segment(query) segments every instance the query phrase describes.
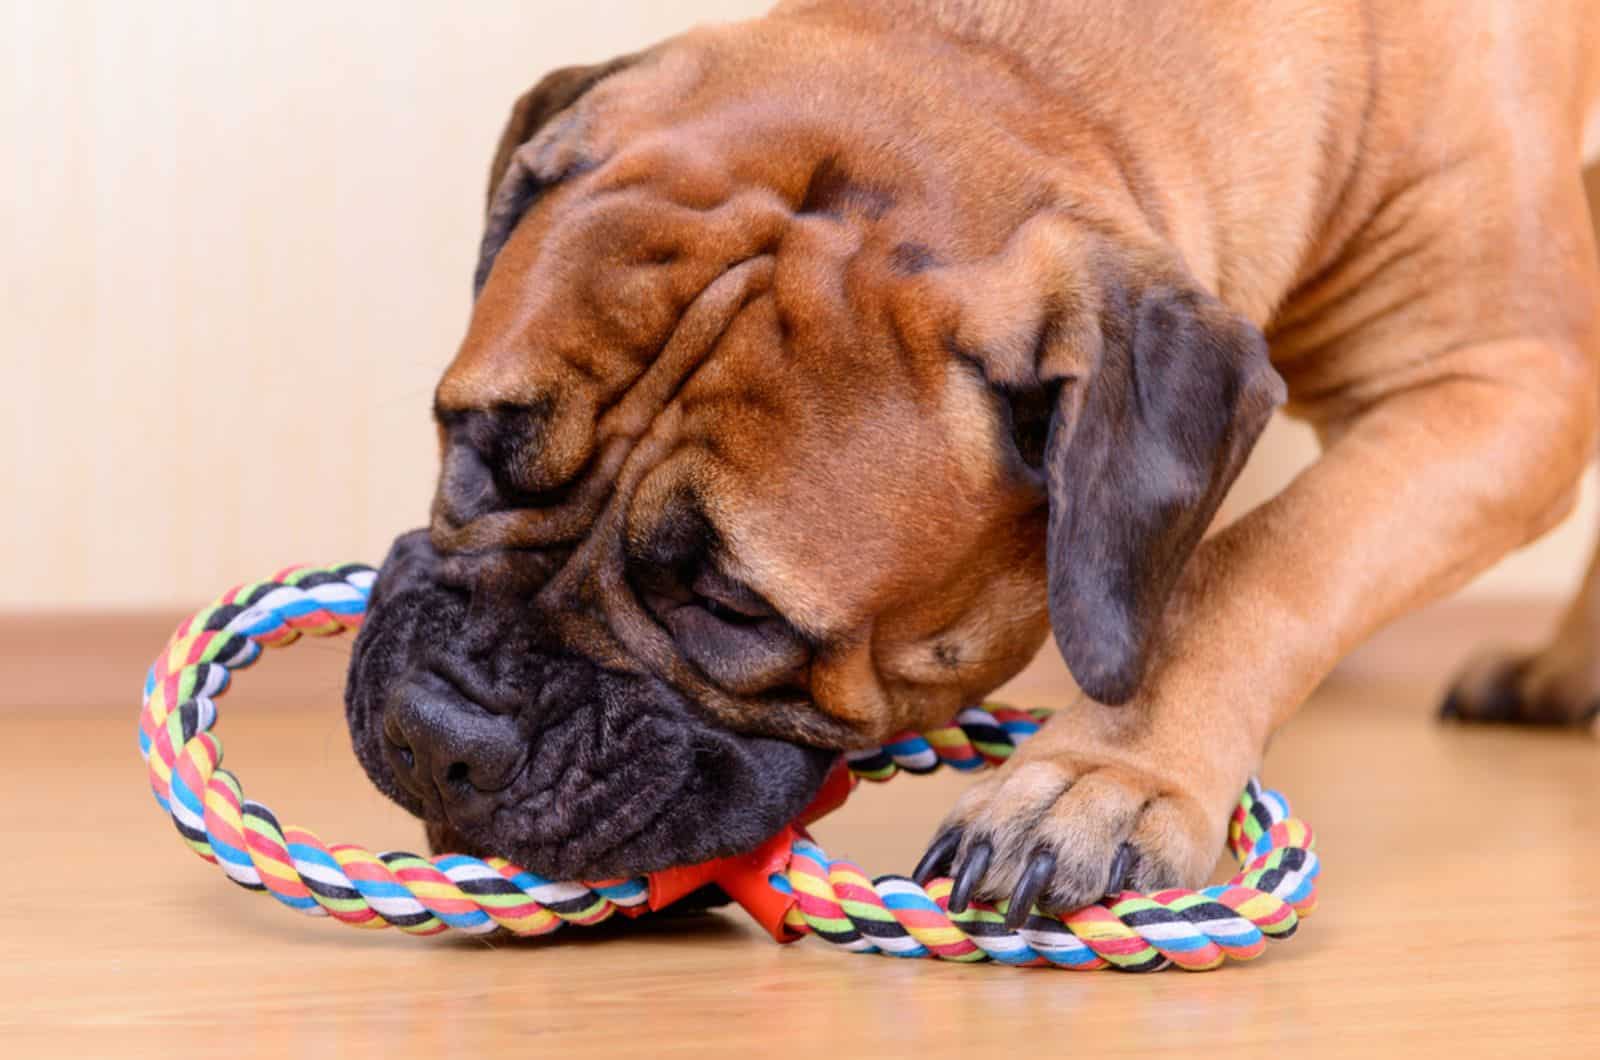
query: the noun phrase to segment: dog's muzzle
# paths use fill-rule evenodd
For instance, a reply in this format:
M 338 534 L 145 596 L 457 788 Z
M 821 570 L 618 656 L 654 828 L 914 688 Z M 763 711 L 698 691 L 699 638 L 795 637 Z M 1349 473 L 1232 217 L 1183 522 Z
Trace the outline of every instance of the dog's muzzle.
M 652 675 L 604 669 L 553 640 L 532 603 L 447 585 L 438 578 L 441 561 L 422 530 L 398 538 L 382 567 L 363 628 L 354 646 L 345 700 L 355 751 L 377 787 L 412 813 L 459 836 L 469 853 L 500 855 L 552 879 L 597 879 L 637 874 L 744 852 L 754 848 L 799 814 L 820 786 L 837 754 L 778 740 L 741 735 L 709 722 L 679 692 Z

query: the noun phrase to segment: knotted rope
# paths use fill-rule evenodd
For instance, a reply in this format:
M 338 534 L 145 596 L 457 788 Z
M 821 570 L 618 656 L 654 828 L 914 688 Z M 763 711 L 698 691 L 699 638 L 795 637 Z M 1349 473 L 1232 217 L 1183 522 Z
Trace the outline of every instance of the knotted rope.
M 190 847 L 246 889 L 264 891 L 295 910 L 365 928 L 395 927 L 418 936 L 444 932 L 544 934 L 566 924 L 595 924 L 617 913 L 635 917 L 683 893 L 662 882 L 675 874 L 719 883 L 785 941 L 810 933 L 851 951 L 1082 969 L 1155 970 L 1173 965 L 1196 971 L 1259 955 L 1268 939 L 1288 938 L 1315 905 L 1318 864 L 1309 827 L 1291 815 L 1283 797 L 1250 781 L 1230 823 L 1229 845 L 1242 870 L 1225 885 L 1144 895 L 1131 892 L 1060 917 L 1035 913 L 1016 932 L 1004 928 L 1005 905 L 974 903 L 960 915 L 947 911 L 951 880 L 935 879 L 924 888 L 901 876 L 868 877 L 852 862 L 832 859 L 798 827 L 790 827 L 754 854 L 705 867 L 628 880 L 555 882 L 498 858 L 369 851 L 353 844 L 327 844 L 310 830 L 285 825 L 263 804 L 245 799 L 238 777 L 222 767 L 216 699 L 228 689 L 232 671 L 254 663 L 264 646 L 288 645 L 304 634 L 326 637 L 360 625 L 376 574 L 369 566 L 347 565 L 333 568 L 296 567 L 233 590 L 180 626 L 147 675 L 138 737 L 154 795 Z M 858 778 L 884 781 L 899 771 L 927 773 L 944 764 L 965 771 L 1003 762 L 1049 713 L 992 706 L 966 708 L 950 726 L 847 755 L 848 768 Z

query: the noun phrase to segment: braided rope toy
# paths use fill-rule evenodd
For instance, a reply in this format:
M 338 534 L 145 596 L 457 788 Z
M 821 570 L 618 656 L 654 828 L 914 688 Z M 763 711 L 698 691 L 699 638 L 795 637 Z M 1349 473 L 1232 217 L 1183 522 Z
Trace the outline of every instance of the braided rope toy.
M 967 771 L 1003 763 L 1049 714 L 990 705 L 968 708 L 949 726 L 845 756 L 806 815 L 750 854 L 631 879 L 574 883 L 548 880 L 499 858 L 371 852 L 357 845 L 326 843 L 308 829 L 281 825 L 268 807 L 245 798 L 238 778 L 222 767 L 216 700 L 228 687 L 232 671 L 255 662 L 264 646 L 285 646 L 303 635 L 328 636 L 360 625 L 376 574 L 369 566 L 348 565 L 330 568 L 295 567 L 233 590 L 180 625 L 147 675 L 138 736 L 154 795 L 191 849 L 247 889 L 266 892 L 294 910 L 364 928 L 394 927 L 417 936 L 444 932 L 545 934 L 565 924 L 586 925 L 663 908 L 706 883 L 717 883 L 781 942 L 810 933 L 850 951 L 1088 970 L 1205 970 L 1259 955 L 1268 939 L 1287 939 L 1315 906 L 1319 865 L 1310 828 L 1290 814 L 1284 797 L 1251 781 L 1232 816 L 1228 843 L 1241 869 L 1228 883 L 1195 891 L 1129 892 L 1060 917 L 1036 913 L 1014 932 L 1004 926 L 1005 904 L 974 903 L 962 914 L 949 913 L 950 879 L 931 880 L 925 888 L 902 876 L 867 877 L 853 862 L 829 857 L 804 831 L 804 825 L 841 804 L 858 778 L 882 782 L 898 772 L 928 773 L 943 765 Z

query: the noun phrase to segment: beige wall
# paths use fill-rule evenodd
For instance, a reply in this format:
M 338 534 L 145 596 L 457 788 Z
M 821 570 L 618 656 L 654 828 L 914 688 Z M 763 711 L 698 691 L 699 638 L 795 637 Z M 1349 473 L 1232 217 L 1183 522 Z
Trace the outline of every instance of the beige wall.
M 294 559 L 378 558 L 391 534 L 423 519 L 434 460 L 427 411 L 431 383 L 450 355 L 465 320 L 484 168 L 502 116 L 514 96 L 551 66 L 611 56 L 697 21 L 756 13 L 767 0 L 488 2 L 101 3 L 0 0 L 0 157 L 3 161 L 0 347 L 0 556 L 0 606 L 179 606 Z M 1553 591 L 1565 583 L 1589 535 L 1585 520 L 1497 571 L 1483 584 L 1491 591 Z M 1246 492 L 1256 496 L 1288 475 L 1308 451 L 1293 431 L 1273 435 L 1250 473 Z

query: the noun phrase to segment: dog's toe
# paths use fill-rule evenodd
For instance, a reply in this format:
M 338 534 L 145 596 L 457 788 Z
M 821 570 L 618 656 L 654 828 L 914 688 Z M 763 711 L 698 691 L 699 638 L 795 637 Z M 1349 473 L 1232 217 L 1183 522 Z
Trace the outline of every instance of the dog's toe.
M 1461 671 L 1444 698 L 1439 714 L 1442 719 L 1471 722 L 1547 725 L 1581 725 L 1595 728 L 1600 717 L 1600 672 L 1594 652 L 1586 646 L 1568 646 L 1558 642 L 1537 653 L 1488 652 L 1472 660 Z
M 1021 927 L 1034 912 L 1067 913 L 1130 889 L 1145 891 L 1202 884 L 1216 860 L 1227 813 L 1210 813 L 1171 783 L 1118 766 L 1087 766 L 1075 771 L 1050 762 L 1034 762 L 983 781 L 968 792 L 936 836 L 915 872 L 919 883 L 946 872 L 953 880 L 948 907 L 958 915 L 980 900 L 1003 910 L 1008 927 Z

